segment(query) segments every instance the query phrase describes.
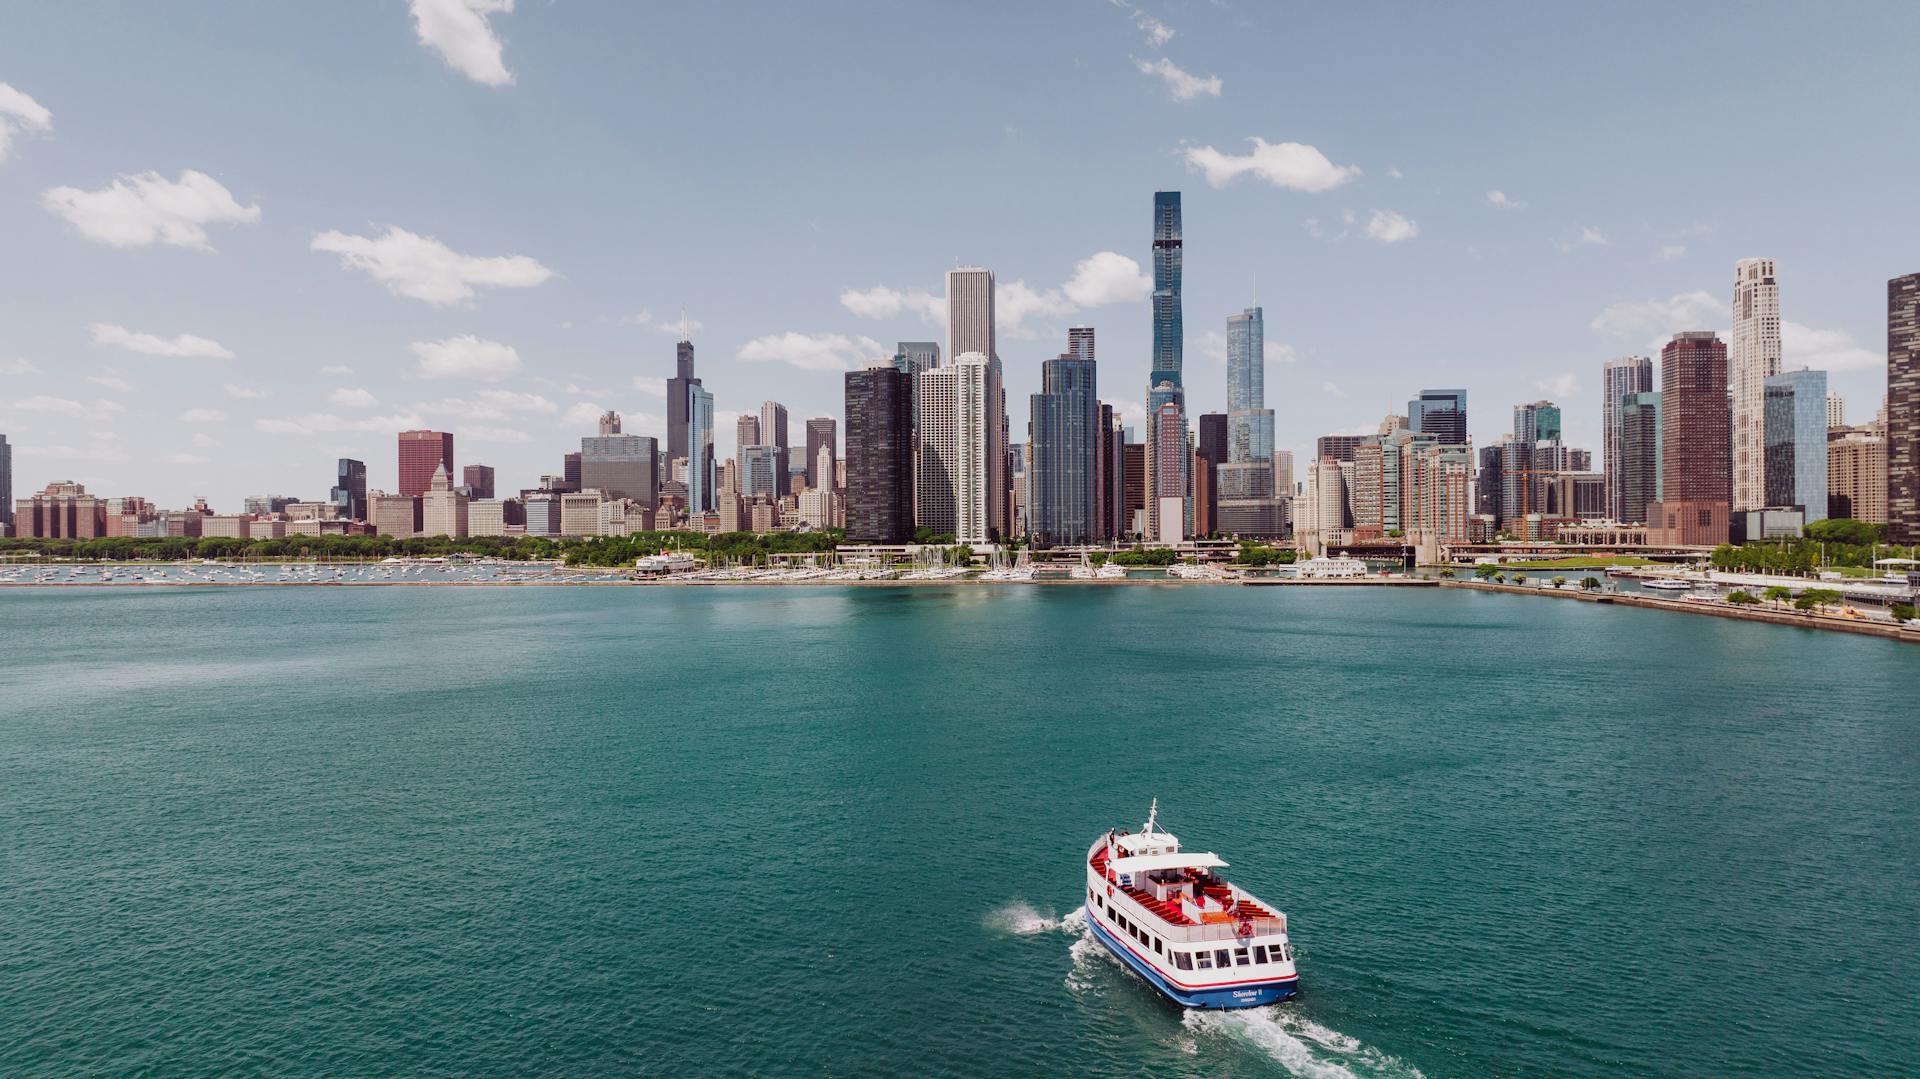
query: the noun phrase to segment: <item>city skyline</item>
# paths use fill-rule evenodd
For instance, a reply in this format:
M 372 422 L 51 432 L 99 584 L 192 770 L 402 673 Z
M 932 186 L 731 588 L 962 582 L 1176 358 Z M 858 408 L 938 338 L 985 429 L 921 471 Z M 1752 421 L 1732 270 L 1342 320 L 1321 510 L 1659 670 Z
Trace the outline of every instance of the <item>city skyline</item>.
M 591 434 L 599 411 L 620 410 L 631 433 L 665 440 L 674 340 L 688 329 L 723 439 L 739 413 L 770 397 L 801 417 L 841 417 L 841 371 L 886 357 L 894 342 L 946 338 L 932 294 L 956 262 L 994 269 L 1011 430 L 1025 430 L 1027 399 L 1068 324 L 1100 331 L 1103 385 L 1144 384 L 1150 355 L 1149 255 L 1138 241 L 1140 190 L 1182 190 L 1187 252 L 1183 378 L 1189 418 L 1226 404 L 1224 319 L 1252 304 L 1258 276 L 1277 446 L 1304 461 L 1318 435 L 1363 430 L 1436 381 L 1471 392 L 1475 444 L 1496 438 L 1509 405 L 1543 395 L 1565 407 L 1570 443 L 1600 447 L 1599 363 L 1651 351 L 1674 329 L 1731 330 L 1726 268 L 1742 257 L 1772 258 L 1780 270 L 1784 367 L 1815 366 L 1868 416 L 1883 393 L 1884 281 L 1911 269 L 1899 240 L 1914 233 L 1898 184 L 1916 151 L 1860 132 L 1895 87 L 1890 64 L 1863 63 L 1912 13 L 1887 8 L 1866 41 L 1832 16 L 1774 7 L 1733 27 L 1703 11 L 1677 13 L 1657 40 L 1604 26 L 1552 59 L 1524 57 L 1506 71 L 1447 75 L 1453 91 L 1419 102 L 1311 55 L 1277 73 L 1249 50 L 1263 35 L 1352 30 L 1342 14 L 1156 9 L 1174 35 L 1155 44 L 1121 8 L 1088 6 L 957 20 L 937 41 L 910 15 L 855 26 L 807 61 L 863 71 L 858 87 L 803 76 L 771 43 L 797 14 L 773 9 L 737 48 L 766 64 L 729 94 L 674 110 L 653 104 L 713 53 L 667 42 L 706 39 L 714 14 L 525 7 L 486 18 L 497 70 L 422 38 L 403 5 L 243 21 L 131 10 L 107 33 L 80 8 L 15 11 L 0 66 L 11 93 L 0 173 L 0 229 L 14 241 L 0 267 L 0 424 L 12 446 L 16 493 L 62 478 L 184 506 L 200 495 L 223 507 L 311 476 L 289 494 L 321 499 L 339 457 L 368 461 L 370 488 L 394 489 L 387 443 L 402 428 L 444 429 L 516 485 L 551 469 L 552 448 Z M 926 144 L 921 116 L 853 111 L 923 69 L 885 51 L 903 37 L 960 55 L 987 42 L 1074 62 L 1002 82 L 967 73 L 953 139 L 995 166 L 897 173 Z M 1734 92 L 1674 61 L 1706 41 L 1776 65 L 1845 43 L 1851 64 L 1796 64 L 1791 88 L 1765 88 L 1775 139 L 1798 146 L 1793 163 L 1704 123 Z M 1540 112 L 1585 93 L 1583 79 L 1662 75 L 1573 129 L 1636 133 L 1513 149 L 1508 130 L 1561 131 Z M 1597 181 L 1626 153 L 1647 161 L 1684 130 L 1700 165 L 1646 189 Z M 179 189 L 206 196 L 186 217 L 101 216 L 102 203 Z M 1380 32 L 1386 49 L 1477 32 L 1416 12 Z M 805 142 L 824 163 L 780 165 L 781 193 L 766 197 L 764 157 Z M 304 92 L 351 69 L 364 85 L 334 101 Z M 1147 432 L 1142 400 L 1109 392 L 1136 438 Z M 1508 102 L 1497 90 L 1532 78 L 1540 106 Z M 1797 159 L 1853 161 L 1810 182 Z M 743 145 L 700 136 L 717 124 L 745 125 Z M 1423 136 L 1444 115 L 1460 139 L 1442 148 Z M 108 69 L 147 89 L 137 97 L 106 91 Z M 607 71 L 602 37 L 640 61 Z M 1079 149 L 1071 169 L 1048 163 L 1067 138 Z M 1459 122 L 1450 107 L 1468 99 L 1482 115 Z M 1300 112 L 1274 114 L 1271 99 L 1306 101 Z M 1760 193 L 1732 177 L 1779 176 Z M 1408 78 L 1439 62 L 1417 51 Z

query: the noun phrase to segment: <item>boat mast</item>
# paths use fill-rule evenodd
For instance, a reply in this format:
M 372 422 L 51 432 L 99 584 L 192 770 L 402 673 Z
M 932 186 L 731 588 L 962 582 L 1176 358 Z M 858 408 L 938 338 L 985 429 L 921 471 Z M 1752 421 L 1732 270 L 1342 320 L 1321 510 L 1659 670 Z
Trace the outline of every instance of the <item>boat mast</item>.
M 1152 799 L 1149 816 L 1142 829 L 1143 833 L 1150 835 L 1154 833 L 1157 819 L 1157 796 Z

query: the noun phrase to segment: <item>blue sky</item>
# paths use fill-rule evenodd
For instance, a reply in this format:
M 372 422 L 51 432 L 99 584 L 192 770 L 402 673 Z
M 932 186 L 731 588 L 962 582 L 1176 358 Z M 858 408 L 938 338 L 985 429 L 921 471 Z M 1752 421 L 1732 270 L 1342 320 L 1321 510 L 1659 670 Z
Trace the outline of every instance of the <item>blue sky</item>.
M 1260 291 L 1270 348 L 1266 387 L 1283 447 L 1374 424 L 1423 386 L 1467 386 L 1476 441 L 1498 436 L 1516 403 L 1550 396 L 1565 407 L 1570 439 L 1599 450 L 1599 367 L 1681 328 L 1724 329 L 1733 261 L 1754 254 L 1779 259 L 1788 364 L 1828 368 L 1855 421 L 1868 419 L 1884 393 L 1884 281 L 1920 268 L 1920 161 L 1910 77 L 1920 9 L 1909 4 L 1317 5 L 1187 2 L 696 4 L 395 0 L 307 5 L 180 3 L 9 5 L 0 52 L 0 429 L 15 446 L 16 492 L 64 478 L 177 506 L 203 494 L 225 509 L 250 492 L 323 497 L 337 455 L 365 458 L 376 487 L 395 483 L 393 432 L 413 422 L 455 431 L 458 461 L 495 464 L 504 487 L 531 486 L 609 406 L 656 435 L 682 306 L 731 451 L 731 413 L 780 399 L 794 418 L 842 414 L 840 369 L 878 358 L 898 339 L 945 338 L 922 314 L 956 262 L 990 266 L 1002 284 L 1000 340 L 1017 440 L 1043 359 L 1060 352 L 1068 324 L 1097 326 L 1102 396 L 1139 412 L 1150 317 L 1138 274 L 1148 264 L 1152 191 L 1184 191 L 1189 409 L 1224 408 L 1223 321 Z

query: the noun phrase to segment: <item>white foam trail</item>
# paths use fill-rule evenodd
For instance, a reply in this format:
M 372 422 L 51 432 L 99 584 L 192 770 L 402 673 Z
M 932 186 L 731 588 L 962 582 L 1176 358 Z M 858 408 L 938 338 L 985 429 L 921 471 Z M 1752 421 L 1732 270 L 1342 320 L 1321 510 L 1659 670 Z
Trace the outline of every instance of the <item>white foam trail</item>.
M 1313 1079 L 1359 1079 L 1372 1076 L 1423 1079 L 1421 1071 L 1393 1057 L 1367 1046 L 1352 1037 L 1318 1024 L 1286 1006 L 1218 1012 L 1188 1011 L 1182 1019 L 1187 1028 L 1198 1033 L 1240 1038 L 1255 1045 L 1292 1075 Z
M 982 920 L 987 928 L 1010 935 L 1031 935 L 1050 931 L 1060 928 L 1062 920 L 1047 913 L 1043 913 L 1024 900 L 1015 900 L 989 912 Z
M 1085 907 L 1077 907 L 1060 918 L 1058 924 L 1060 930 L 1071 935 L 1081 935 L 1087 931 L 1087 917 Z

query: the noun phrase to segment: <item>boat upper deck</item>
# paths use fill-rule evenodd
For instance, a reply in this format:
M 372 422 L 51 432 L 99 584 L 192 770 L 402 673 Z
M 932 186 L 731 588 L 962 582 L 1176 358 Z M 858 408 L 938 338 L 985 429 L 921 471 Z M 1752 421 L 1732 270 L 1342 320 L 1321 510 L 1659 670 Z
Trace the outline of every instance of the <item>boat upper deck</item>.
M 1171 852 L 1151 855 L 1129 855 L 1112 860 L 1108 843 L 1097 843 L 1088 859 L 1092 872 L 1172 928 L 1202 930 L 1180 934 L 1188 940 L 1233 936 L 1244 921 L 1257 933 L 1286 932 L 1286 916 L 1268 909 L 1211 871 L 1226 864 L 1213 855 L 1183 855 Z M 1136 836 L 1117 837 L 1123 850 L 1140 845 L 1123 842 Z M 1218 926 L 1218 933 L 1204 931 Z

